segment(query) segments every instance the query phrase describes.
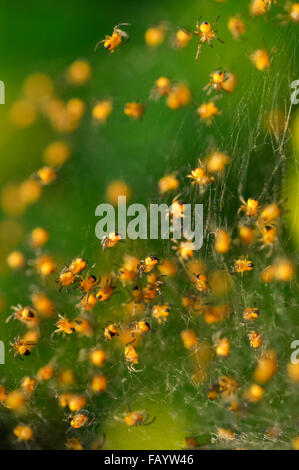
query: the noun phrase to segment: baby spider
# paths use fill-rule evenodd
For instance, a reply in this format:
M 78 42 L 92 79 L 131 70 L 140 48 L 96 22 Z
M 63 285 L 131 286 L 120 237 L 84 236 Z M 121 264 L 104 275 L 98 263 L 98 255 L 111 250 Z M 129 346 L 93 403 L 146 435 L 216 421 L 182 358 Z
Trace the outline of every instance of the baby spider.
M 260 312 L 259 308 L 255 307 L 249 307 L 245 309 L 243 313 L 243 317 L 246 321 L 250 321 L 255 320 L 259 317 L 260 313 Z
M 123 422 L 129 426 L 130 427 L 142 425 L 140 426 L 146 426 L 151 424 L 155 421 L 155 417 L 150 420 L 150 418 L 149 414 L 144 412 L 145 411 L 128 411 L 128 412 L 124 414 L 123 418 L 119 418 L 115 417 L 117 421 Z
M 98 300 L 97 299 L 94 293 L 88 293 L 82 297 L 77 305 L 77 306 L 80 310 L 84 312 L 91 311 L 97 303 Z
M 153 255 L 149 255 L 143 260 L 139 262 L 137 269 L 139 274 L 151 272 L 159 262 L 159 260 L 157 256 Z
M 144 300 L 144 294 L 143 290 L 141 286 L 135 285 L 131 290 L 131 299 L 135 302 L 143 302 Z
M 277 239 L 277 231 L 275 226 L 267 225 L 266 225 L 261 229 L 261 233 L 260 242 L 262 243 L 261 248 L 262 249 L 267 246 L 271 247 L 270 248 L 270 253 L 271 255 L 273 245 Z
M 36 344 L 36 343 L 30 341 L 26 341 L 20 338 L 20 337 L 16 337 L 18 338 L 15 338 L 14 342 L 9 342 L 12 347 L 10 351 L 14 350 L 14 357 L 21 356 L 29 356 L 31 352 L 32 346 Z
M 85 295 L 89 296 L 89 295 L 93 290 L 100 282 L 100 277 L 99 279 L 94 275 L 89 274 L 90 270 L 94 267 L 93 265 L 86 275 L 85 278 L 82 276 L 80 276 L 80 282 L 79 287 L 80 289 L 83 293 L 83 298 Z
M 125 350 L 124 353 L 128 369 L 131 372 L 141 372 L 141 370 L 136 370 L 134 367 L 135 364 L 138 364 L 138 354 L 135 348 L 132 343 L 134 343 L 136 341 L 135 339 L 129 343 L 125 346 Z
M 71 285 L 74 284 L 77 279 L 75 274 L 71 271 L 70 271 L 68 267 L 64 267 L 60 273 L 58 279 L 55 281 L 58 282 L 60 285 L 60 291 L 64 288 L 68 289 L 67 288 Z
M 258 332 L 254 331 L 253 331 L 249 333 L 248 332 L 249 343 L 250 341 L 250 346 L 255 349 L 260 347 L 262 344 L 262 337 Z
M 134 270 L 126 268 L 125 266 L 121 266 L 118 271 L 118 277 L 122 283 L 123 285 L 132 281 L 136 278 L 136 274 L 137 274 Z
M 188 44 L 192 37 L 192 33 L 188 31 L 183 28 L 179 28 L 175 35 L 173 39 L 173 46 L 177 48 L 183 48 L 187 47 Z
M 293 3 L 286 6 L 286 7 L 288 11 L 288 15 L 291 20 L 296 23 L 298 23 L 299 21 L 299 3 Z
M 46 166 L 42 168 L 41 168 L 37 171 L 36 175 L 41 185 L 48 185 L 52 183 L 56 178 L 56 173 L 54 169 L 50 167 Z
M 182 306 L 189 310 L 189 311 L 200 314 L 200 315 L 210 311 L 210 305 L 209 303 L 205 303 L 203 302 L 201 297 L 200 297 L 196 294 L 191 293 L 187 293 L 187 294 L 183 296 L 181 302 Z
M 121 241 L 122 239 L 121 235 L 116 232 L 113 232 L 108 235 L 109 236 L 104 237 L 101 243 L 102 245 L 103 250 L 107 248 L 109 248 L 114 247 L 117 243 Z
M 70 438 L 66 441 L 66 445 L 67 449 L 78 451 L 79 450 L 84 450 L 84 448 L 82 444 L 79 439 L 75 438 Z
M 216 149 L 210 152 L 204 159 L 203 164 L 208 174 L 211 173 L 216 174 L 214 173 L 220 174 L 224 172 L 226 165 L 228 165 L 230 161 L 230 157 L 224 152 L 223 152 Z
M 170 93 L 171 89 L 171 82 L 169 78 L 162 76 L 155 81 L 155 85 L 150 94 L 150 98 L 158 100 L 161 97 L 166 96 Z
M 73 327 L 74 327 L 76 332 L 89 337 L 93 335 L 93 328 L 90 322 L 87 320 L 83 318 L 77 317 L 72 323 Z
M 167 174 L 159 180 L 158 184 L 159 188 L 161 194 L 167 193 L 168 191 L 172 191 L 178 189 L 180 183 L 178 179 L 175 174 Z
M 58 316 L 59 318 L 55 325 L 58 328 L 51 334 L 53 335 L 56 333 L 62 333 L 64 337 L 65 335 L 66 334 L 72 334 L 75 332 L 75 328 L 72 322 L 65 317 L 59 314 Z
M 32 308 L 27 306 L 23 307 L 19 304 L 16 306 L 12 306 L 13 313 L 7 318 L 5 322 L 9 322 L 11 318 L 17 319 L 26 324 L 27 326 L 32 327 L 38 325 L 38 320 L 36 311 Z
M 167 304 L 165 305 L 157 305 L 153 306 L 152 311 L 152 316 L 157 319 L 158 323 L 161 324 L 167 321 L 167 317 L 168 317 L 170 313 L 170 309 L 168 305 Z
M 113 293 L 116 287 L 114 284 L 113 279 L 111 278 L 107 278 L 105 283 L 96 294 L 96 299 L 101 302 L 109 300 Z
M 200 116 L 200 120 L 201 122 L 205 122 L 208 127 L 212 124 L 214 117 L 215 116 L 221 114 L 221 112 L 213 101 L 208 101 L 210 102 L 204 102 L 199 106 L 198 106 L 196 111 L 199 116 Z
M 122 266 L 120 267 L 118 272 L 118 276 L 121 282 L 124 284 L 128 283 L 132 281 L 136 278 L 137 274 L 137 268 L 139 261 L 140 260 L 136 257 L 128 255 L 127 254 L 124 258 L 124 262 Z
M 107 326 L 104 331 L 104 335 L 106 340 L 109 341 L 114 337 L 118 335 L 118 328 L 116 324 L 114 323 L 112 323 Z
M 291 3 L 292 2 L 288 2 L 284 5 L 283 10 L 285 11 L 281 14 L 278 14 L 277 17 L 280 21 L 280 24 L 284 25 L 289 23 L 290 22 L 299 23 L 299 2 Z
M 191 171 L 191 173 L 187 175 L 187 178 L 190 178 L 192 181 L 192 185 L 193 185 L 197 184 L 202 192 L 209 185 L 214 181 L 214 177 L 208 175 L 204 167 L 203 167 L 199 165 L 198 167 Z
M 71 421 L 70 422 L 71 427 L 75 429 L 79 429 L 84 426 L 87 425 L 88 421 L 88 416 L 86 416 L 86 414 L 80 412 L 70 416 Z
M 68 272 L 69 271 L 74 275 L 79 275 L 86 268 L 87 264 L 86 260 L 80 257 L 75 257 L 77 258 L 74 258 L 68 268 Z
M 147 283 L 144 289 L 144 301 L 147 303 L 152 301 L 155 300 L 157 293 L 161 295 L 161 289 L 164 283 L 160 276 L 155 273 L 150 273 L 147 277 Z
M 17 437 L 18 441 L 28 441 L 33 439 L 34 433 L 32 427 L 25 425 L 18 425 L 14 428 L 13 432 L 16 437 Z
M 261 244 L 261 249 L 268 246 L 270 249 L 268 256 L 270 256 L 272 252 L 273 245 L 277 240 L 277 220 L 280 214 L 280 208 L 275 204 L 271 204 L 262 209 L 256 222 L 256 225 L 260 233 L 259 241 L 263 244 Z
M 250 217 L 252 216 L 256 216 L 260 207 L 259 208 L 259 204 L 257 200 L 252 198 L 248 198 L 247 203 L 241 195 L 240 197 L 240 201 L 241 199 L 242 204 L 238 210 L 238 213 L 243 212 L 248 216 Z
M 239 387 L 239 386 L 236 380 L 230 377 L 225 376 L 221 376 L 218 380 L 219 388 L 220 393 L 224 396 L 228 397 L 234 395 L 237 391 Z
M 172 248 L 176 253 L 178 257 L 181 262 L 185 261 L 190 260 L 192 259 L 194 255 L 195 245 L 190 241 L 183 241 L 179 242 L 179 241 L 175 239 L 171 241 L 174 243 Z
M 106 34 L 105 39 L 104 39 L 98 42 L 95 47 L 94 51 L 96 51 L 98 47 L 102 42 L 104 47 L 111 55 L 115 50 L 117 50 L 123 39 L 124 39 L 126 44 L 130 39 L 128 34 L 119 27 L 122 26 L 130 26 L 130 24 L 128 23 L 121 23 L 115 26 L 114 25 L 113 31 L 111 36 Z
M 259 230 L 261 230 L 265 225 L 269 225 L 271 226 L 276 223 L 277 220 L 281 214 L 281 210 L 279 206 L 275 203 L 271 203 L 264 207 L 261 211 L 258 218 L 257 223 Z
M 206 274 L 201 273 L 195 274 L 197 273 L 193 273 L 194 277 L 195 277 L 194 282 L 196 288 L 199 292 L 203 292 L 207 291 L 208 287 L 208 282 Z
M 233 37 L 237 40 L 246 32 L 246 26 L 244 22 L 241 18 L 240 15 L 236 15 L 231 17 L 230 18 L 227 26 Z
M 134 322 L 132 325 L 129 325 L 130 331 L 131 336 L 135 339 L 137 337 L 149 331 L 150 329 L 150 324 L 147 322 L 143 320 L 139 321 Z
M 208 84 L 202 90 L 207 91 L 207 95 L 209 95 L 213 90 L 217 91 L 221 91 L 223 89 L 223 85 L 224 83 L 227 79 L 226 73 L 224 71 L 220 70 L 216 70 L 210 74 L 210 80 Z
M 247 255 L 245 258 L 244 256 L 235 261 L 235 271 L 243 275 L 244 271 L 245 272 L 251 271 L 254 267 L 254 263 L 251 261 L 247 259 Z
M 184 208 L 185 206 L 183 202 L 179 199 L 180 195 L 177 195 L 172 201 L 172 203 L 169 209 L 168 208 L 167 216 L 170 217 L 170 215 L 173 219 L 177 219 L 184 218 Z
M 217 32 L 218 31 L 214 30 L 214 27 L 220 18 L 220 14 L 212 25 L 208 22 L 207 21 L 200 23 L 199 24 L 201 17 L 197 20 L 196 26 L 196 30 L 191 33 L 196 36 L 199 36 L 199 42 L 196 54 L 195 60 L 197 61 L 201 48 L 202 44 L 208 43 L 211 47 L 213 47 L 212 42 L 213 39 L 217 39 L 219 42 L 224 43 L 221 39 L 217 37 Z
M 144 289 L 144 301 L 145 303 L 149 303 L 155 300 L 157 293 L 158 292 L 154 285 L 150 284 L 147 284 Z

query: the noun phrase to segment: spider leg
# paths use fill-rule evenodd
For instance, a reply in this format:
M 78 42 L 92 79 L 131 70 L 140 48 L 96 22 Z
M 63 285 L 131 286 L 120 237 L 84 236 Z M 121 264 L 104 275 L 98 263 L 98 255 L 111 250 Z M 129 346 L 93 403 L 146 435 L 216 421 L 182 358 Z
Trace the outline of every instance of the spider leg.
M 108 238 L 106 235 L 105 238 L 104 236 L 101 242 L 101 245 L 103 249 L 103 251 L 106 247 L 106 245 Z
M 221 16 L 220 14 L 216 19 L 212 26 L 214 27 L 217 23 L 219 20 Z
M 199 23 L 202 17 L 201 15 L 197 20 L 196 25 L 197 26 L 199 26 Z
M 118 28 L 120 26 L 131 26 L 131 24 L 129 23 L 123 22 L 125 23 L 120 23 L 114 27 L 114 29 Z
M 140 369 L 136 369 L 132 366 L 134 365 L 130 365 L 128 366 L 128 370 L 129 372 L 133 372 L 138 373 L 143 372 L 144 368 Z
M 52 341 L 55 334 L 59 332 L 61 330 L 57 329 L 53 331 L 50 337 L 51 342 Z
M 101 43 L 102 43 L 106 40 L 103 40 L 99 41 L 96 45 L 94 49 L 94 52 L 96 52 L 96 51 Z
M 22 308 L 21 304 L 19 304 L 16 306 L 11 307 L 14 312 L 15 312 Z
M 269 247 L 269 251 L 266 256 L 268 258 L 272 255 L 273 249 L 273 244 Z
M 198 59 L 201 48 L 201 43 L 199 43 L 198 46 L 195 58 L 195 61 L 199 60 Z
M 117 33 L 126 40 L 126 43 L 130 40 L 129 36 L 126 32 L 119 29 L 118 31 L 117 29 Z
M 7 317 L 5 321 L 5 323 L 8 323 L 11 319 L 11 318 L 15 317 L 15 313 L 13 313 Z
M 191 30 L 188 30 L 188 29 L 184 27 L 181 27 L 177 29 L 180 30 L 181 30 L 187 33 L 188 34 L 193 34 L 189 31 Z
M 146 426 L 150 425 L 155 421 L 156 417 L 156 416 L 152 418 L 153 419 L 149 421 L 145 423 L 144 422 L 144 426 Z
M 82 301 L 85 296 L 86 298 L 86 302 L 88 302 L 89 298 L 89 292 L 84 292 L 82 296 L 81 294 L 80 301 Z

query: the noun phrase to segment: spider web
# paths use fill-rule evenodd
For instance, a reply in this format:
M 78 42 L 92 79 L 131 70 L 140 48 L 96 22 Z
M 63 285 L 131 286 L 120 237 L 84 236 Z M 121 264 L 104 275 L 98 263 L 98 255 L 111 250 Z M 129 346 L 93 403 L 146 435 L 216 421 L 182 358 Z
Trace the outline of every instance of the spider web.
M 153 324 L 151 334 L 139 347 L 141 373 L 128 372 L 121 347 L 109 347 L 109 361 L 103 372 L 109 377 L 109 388 L 106 396 L 96 397 L 87 391 L 91 373 L 86 361 L 85 352 L 96 343 L 103 344 L 102 331 L 108 321 L 129 322 L 124 316 L 123 303 L 128 300 L 128 292 L 123 292 L 104 308 L 95 310 L 95 319 L 99 328 L 95 339 L 81 338 L 74 343 L 73 338 L 62 338 L 48 341 L 54 326 L 50 322 L 43 327 L 40 351 L 32 362 L 19 361 L 18 370 L 6 368 L 6 382 L 9 387 L 18 387 L 21 376 L 34 374 L 39 367 L 50 361 L 59 368 L 76 366 L 77 384 L 72 391 L 88 393 L 88 409 L 91 425 L 82 431 L 80 438 L 87 446 L 95 436 L 107 435 L 107 447 L 114 448 L 123 440 L 125 446 L 132 445 L 132 438 L 138 447 L 166 446 L 163 433 L 170 422 L 174 432 L 170 433 L 173 447 L 178 449 L 187 435 L 201 436 L 206 447 L 228 447 L 214 438 L 217 427 L 233 429 L 237 436 L 231 447 L 268 448 L 287 448 L 295 430 L 297 389 L 286 379 L 286 368 L 290 354 L 289 345 L 297 332 L 296 317 L 298 294 L 295 286 L 261 285 L 258 274 L 277 257 L 292 253 L 291 239 L 295 230 L 296 218 L 290 228 L 283 225 L 279 239 L 270 256 L 265 250 L 259 252 L 256 245 L 245 252 L 238 244 L 234 244 L 229 256 L 217 256 L 212 248 L 215 232 L 219 227 L 235 232 L 239 221 L 236 214 L 240 203 L 239 197 L 255 197 L 263 205 L 274 201 L 281 203 L 285 197 L 287 162 L 291 160 L 298 176 L 298 163 L 292 154 L 290 126 L 293 110 L 290 100 L 290 83 L 297 78 L 296 54 L 298 42 L 287 25 L 279 29 L 271 51 L 272 62 L 269 72 L 259 73 L 254 70 L 237 85 L 236 96 L 226 96 L 217 102 L 222 110 L 222 116 L 216 117 L 209 129 L 197 123 L 192 106 L 172 118 L 168 109 L 163 110 L 161 104 L 148 105 L 149 119 L 145 119 L 138 131 L 128 127 L 130 143 L 124 150 L 126 156 L 130 150 L 134 153 L 134 161 L 130 160 L 132 171 L 147 177 L 146 181 L 136 182 L 136 191 L 145 202 L 162 201 L 155 188 L 158 177 L 162 177 L 161 166 L 167 171 L 178 170 L 183 201 L 204 203 L 205 227 L 204 246 L 196 256 L 206 263 L 208 271 L 221 269 L 231 273 L 234 259 L 243 254 L 254 258 L 256 274 L 247 278 L 233 276 L 234 287 L 229 297 L 215 299 L 232 305 L 233 315 L 219 324 L 206 325 L 201 317 L 192 315 L 181 306 L 181 296 L 189 293 L 190 285 L 183 265 L 177 277 L 166 282 L 166 288 L 158 302 L 168 302 L 171 307 L 171 319 L 161 327 Z M 100 133 L 87 122 L 83 125 L 75 143 L 88 158 L 78 156 L 77 163 L 70 163 L 63 174 L 65 187 L 71 190 L 73 198 L 67 207 L 80 214 L 88 207 L 88 216 L 82 215 L 82 224 L 74 214 L 69 221 L 65 221 L 65 211 L 57 214 L 66 236 L 57 246 L 62 259 L 75 255 L 68 248 L 68 237 L 74 236 L 73 245 L 83 256 L 98 261 L 97 274 L 113 270 L 114 263 L 119 267 L 124 253 L 136 251 L 141 258 L 156 248 L 162 258 L 174 257 L 170 243 L 132 242 L 128 240 L 115 254 L 98 254 L 99 247 L 93 233 L 95 198 L 95 188 L 99 181 L 97 171 L 107 172 L 100 181 L 103 186 L 112 177 L 119 161 L 119 174 L 126 174 L 119 147 L 113 147 L 115 128 L 124 122 L 118 117 L 112 132 L 108 127 Z M 221 400 L 207 401 L 207 385 L 215 383 L 220 375 L 234 377 L 240 385 L 239 400 L 249 384 L 259 355 L 250 350 L 246 336 L 249 330 L 241 321 L 245 306 L 259 304 L 261 311 L 258 327 L 264 338 L 263 351 L 274 347 L 279 357 L 279 371 L 266 388 L 266 398 L 256 405 L 245 405 L 240 416 L 229 411 Z M 49 385 L 43 384 L 39 388 L 24 421 L 37 423 L 42 447 L 59 420 L 63 423 L 52 446 L 61 446 L 60 438 L 65 438 L 67 413 L 57 409 L 57 397 L 64 390 L 53 381 Z M 206 381 L 195 385 L 192 378 L 194 357 L 183 348 L 180 341 L 180 331 L 191 327 L 196 333 L 202 350 L 212 348 L 215 335 L 228 336 L 233 351 L 228 359 L 211 361 Z M 227 152 L 232 160 L 224 175 L 202 195 L 191 187 L 185 177 L 213 146 Z M 144 93 L 143 87 L 150 89 L 152 78 L 159 70 L 154 66 L 155 56 L 149 57 L 147 68 L 143 48 L 135 43 L 133 51 L 124 55 L 122 72 L 129 84 L 124 84 L 124 92 L 131 96 Z M 157 415 L 157 420 L 152 426 L 126 431 L 113 417 L 120 417 L 128 408 L 145 410 L 150 416 Z M 51 294 L 58 310 L 72 315 L 78 298 L 76 293 L 60 295 L 53 286 L 43 285 Z M 173 70 L 174 80 L 190 80 L 197 104 L 206 98 L 200 88 L 194 88 L 195 79 Z M 276 424 L 282 429 L 281 437 L 274 443 L 265 437 L 266 429 Z M 25 293 L 21 298 L 17 282 L 9 297 L 27 303 L 31 300 Z M 10 322 L 7 337 L 11 339 L 21 332 L 19 326 Z M 10 414 L 1 408 L 2 425 L 10 428 Z M 24 292 L 29 292 L 36 280 L 29 279 L 23 285 Z M 94 83 L 88 92 L 90 101 L 98 94 Z M 202 367 L 202 358 L 200 354 L 195 357 L 196 366 Z M 107 81 L 116 62 L 101 80 Z M 121 99 L 115 96 L 115 107 L 121 108 Z M 104 150 L 98 163 L 99 142 Z M 142 154 L 142 173 L 138 169 L 140 154 Z M 158 140 L 160 129 L 165 133 L 165 138 Z M 204 439 L 211 434 L 213 445 Z M 136 70 L 143 67 L 143 74 L 136 75 Z M 215 57 L 221 64 L 221 57 L 217 52 Z M 117 136 L 123 144 L 126 136 Z M 278 129 L 280 123 L 278 111 L 281 117 L 282 129 Z M 157 146 L 149 144 L 157 138 Z M 152 157 L 154 148 L 159 157 Z M 170 120 L 169 125 L 164 125 L 165 118 Z M 137 84 L 132 92 L 132 83 Z M 208 297 L 207 302 L 216 301 Z M 145 315 L 150 318 L 149 309 Z

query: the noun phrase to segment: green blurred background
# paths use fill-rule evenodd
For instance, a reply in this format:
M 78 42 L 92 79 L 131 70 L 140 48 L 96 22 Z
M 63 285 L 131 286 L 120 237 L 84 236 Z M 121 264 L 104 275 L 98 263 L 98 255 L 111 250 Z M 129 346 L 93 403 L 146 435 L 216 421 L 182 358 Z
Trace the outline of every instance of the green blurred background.
M 1 78 L 6 86 L 6 104 L 0 107 L 0 157 L 1 161 L 0 184 L 23 181 L 42 165 L 41 155 L 45 147 L 56 138 L 64 138 L 72 144 L 72 157 L 61 169 L 54 184 L 44 190 L 42 198 L 19 218 L 16 233 L 6 233 L 7 214 L 1 211 L 0 284 L 4 296 L 3 319 L 8 315 L 10 305 L 28 304 L 31 286 L 40 281 L 9 272 L 5 260 L 11 250 L 22 246 L 23 236 L 39 224 L 51 232 L 47 248 L 62 265 L 79 253 L 96 262 L 98 271 L 103 272 L 122 260 L 122 254 L 131 248 L 130 242 L 114 254 L 102 253 L 94 234 L 96 206 L 105 200 L 105 189 L 112 180 L 123 179 L 131 186 L 133 202 L 147 203 L 160 201 L 156 182 L 168 171 L 179 170 L 182 176 L 182 193 L 189 198 L 189 184 L 184 177 L 211 144 L 226 152 L 234 159 L 224 187 L 224 204 L 217 218 L 218 224 L 229 224 L 239 205 L 238 191 L 246 197 L 262 195 L 265 202 L 289 196 L 289 190 L 295 191 L 297 180 L 291 142 L 287 143 L 288 156 L 282 163 L 275 150 L 277 144 L 263 126 L 268 112 L 280 109 L 285 116 L 289 107 L 290 82 L 299 76 L 296 60 L 297 25 L 279 25 L 275 12 L 268 18 L 249 18 L 247 1 L 231 0 L 221 3 L 210 0 L 185 1 L 169 0 L 117 0 L 111 3 L 99 1 L 28 1 L 23 4 L 5 1 L 0 4 L 0 34 Z M 178 333 L 189 322 L 178 315 L 166 331 L 159 333 L 154 341 L 144 346 L 145 370 L 143 374 L 130 375 L 121 361 L 119 351 L 116 347 L 107 370 L 112 392 L 94 401 L 92 411 L 97 424 L 86 429 L 83 440 L 88 442 L 91 435 L 106 433 L 105 448 L 181 448 L 187 434 L 202 435 L 203 442 L 207 444 L 215 423 L 228 423 L 249 437 L 250 445 L 264 447 L 254 430 L 261 432 L 273 420 L 287 419 L 280 405 L 279 378 L 275 378 L 269 402 L 259 404 L 241 424 L 225 410 L 207 408 L 202 390 L 190 383 L 186 354 L 179 342 Z M 8 117 L 13 102 L 20 97 L 24 79 L 33 72 L 45 72 L 54 80 L 57 94 L 62 100 L 77 96 L 87 102 L 87 111 L 78 130 L 59 137 L 41 117 L 30 128 L 17 129 Z M 217 103 L 222 113 L 209 128 L 199 123 L 193 106 L 176 111 L 169 110 L 163 101 L 149 103 L 142 122 L 130 120 L 122 113 L 126 101 L 146 102 L 156 79 L 161 75 L 190 84 L 194 104 L 198 105 L 206 99 L 202 87 L 208 83 L 210 71 L 220 67 L 237 75 L 238 84 L 234 94 L 224 97 Z M 182 26 L 193 28 L 198 16 L 213 22 L 219 13 L 221 17 L 217 28 L 224 45 L 216 42 L 213 49 L 203 46 L 198 63 L 194 61 L 197 42 L 193 40 L 185 50 L 171 48 L 169 36 L 160 47 L 149 49 L 144 42 L 145 29 L 161 20 L 169 22 L 170 33 Z M 76 360 L 79 348 L 90 346 L 90 340 L 83 338 L 75 345 L 72 338 L 51 345 L 47 339 L 53 328 L 53 320 L 43 326 L 44 337 L 37 353 L 26 365 L 7 354 L 5 366 L 0 366 L 0 377 L 9 385 L 16 385 L 23 375 L 33 373 L 52 356 L 67 366 Z M 64 413 L 56 406 L 55 391 L 40 387 L 34 406 L 46 420 L 33 413 L 26 418 L 37 420 L 38 445 L 43 448 L 64 448 L 66 426 Z M 272 318 L 271 313 L 264 320 L 264 328 L 275 331 L 284 362 L 288 357 L 288 342 L 298 330 L 294 316 Z M 94 46 L 121 21 L 133 24 L 128 30 L 131 41 L 109 57 L 101 47 L 94 54 Z M 147 428 L 129 430 L 112 418 L 130 406 L 157 416 L 156 422 Z M 77 58 L 87 59 L 92 67 L 92 78 L 81 87 L 72 87 L 65 82 L 65 70 Z M 246 288 L 271 310 L 276 294 L 284 309 L 289 291 L 278 287 L 263 291 L 256 280 Z M 90 115 L 93 103 L 108 96 L 113 97 L 114 109 L 105 126 L 95 126 Z M 265 73 L 256 71 L 248 58 L 256 48 L 266 48 L 272 56 L 271 70 Z M 249 377 L 255 359 L 247 363 L 248 349 L 241 348 L 240 357 L 233 356 L 223 370 L 244 370 L 240 376 Z M 228 17 L 241 12 L 247 27 L 246 35 L 238 42 L 234 41 L 227 28 Z M 0 337 L 6 344 L 23 329 L 15 322 L 0 321 Z M 276 445 L 283 447 L 291 435 L 297 402 L 290 388 L 287 417 L 292 420 L 282 442 Z M 10 414 L 0 411 L 2 447 L 10 446 Z M 296 222 L 287 227 L 282 248 L 296 257 L 293 231 L 298 229 Z M 59 311 L 72 312 L 73 304 L 66 295 L 60 295 L 48 284 Z M 119 319 L 121 298 L 103 312 L 103 321 Z M 163 244 L 153 244 L 153 248 L 138 244 L 140 258 L 151 248 L 167 256 L 171 250 Z M 87 382 L 83 366 L 77 363 L 78 388 Z M 202 340 L 209 340 L 214 331 L 197 324 Z M 175 283 L 169 286 L 174 306 L 179 300 Z M 290 214 L 294 218 L 294 197 L 290 197 Z M 237 318 L 224 326 L 228 331 L 236 325 Z M 295 311 L 298 303 L 295 299 L 288 308 Z M 288 159 L 292 176 L 286 180 Z M 279 161 L 279 171 L 271 173 Z M 217 210 L 217 197 L 212 210 Z M 264 256 L 259 265 L 265 265 Z

